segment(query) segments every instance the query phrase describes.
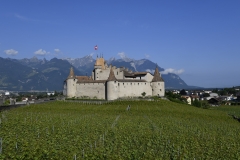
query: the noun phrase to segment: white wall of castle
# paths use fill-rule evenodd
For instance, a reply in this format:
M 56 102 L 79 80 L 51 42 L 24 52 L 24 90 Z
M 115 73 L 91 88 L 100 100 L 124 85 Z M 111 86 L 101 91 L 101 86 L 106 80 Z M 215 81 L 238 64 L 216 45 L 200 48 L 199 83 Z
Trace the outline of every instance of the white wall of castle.
M 112 83 L 112 85 L 108 85 L 107 92 L 106 90 L 105 83 L 78 83 L 76 84 L 76 88 L 75 97 L 82 97 L 86 96 L 90 98 L 105 99 L 106 99 L 106 95 L 109 97 L 113 97 L 109 99 L 109 100 L 120 98 L 125 98 L 129 97 L 129 98 L 133 97 L 137 97 L 142 96 L 142 93 L 145 92 L 146 94 L 146 96 L 152 96 L 153 94 L 152 88 L 152 84 L 148 82 L 121 82 L 115 81 L 117 82 L 111 81 L 106 83 Z M 155 87 L 155 92 L 160 95 L 161 93 L 158 91 L 156 91 L 160 89 L 156 88 Z
M 119 90 L 117 81 L 108 81 L 107 84 L 107 100 L 114 100 L 119 98 L 118 91 Z
M 113 70 L 114 74 L 117 79 L 137 79 L 146 80 L 147 82 L 151 82 L 153 78 L 153 75 L 149 73 L 148 73 L 144 76 L 134 78 L 130 77 L 125 77 L 124 74 L 123 70 L 120 68 L 116 68 L 114 65 Z M 95 72 L 92 72 L 92 76 L 93 80 L 106 80 L 108 78 L 110 71 L 111 68 L 109 67 L 105 68 L 107 69 L 95 68 Z
M 142 96 L 142 93 L 145 92 L 146 94 L 146 96 L 152 96 L 152 90 L 151 83 L 147 82 L 118 82 L 118 96 L 121 97 L 137 97 Z
M 152 96 L 164 96 L 165 94 L 165 89 L 164 82 L 152 82 Z
M 107 79 L 109 76 L 110 71 L 111 67 L 110 69 L 109 67 L 105 69 L 95 68 L 95 72 L 96 73 L 92 72 L 92 78 L 95 80 L 107 80 Z M 123 71 L 120 70 L 120 68 L 113 67 L 113 71 L 116 78 L 119 79 L 124 79 L 124 75 Z
M 66 88 L 67 86 L 66 92 L 67 90 L 66 94 L 67 92 L 67 97 L 75 97 L 76 95 L 76 85 L 77 79 L 67 79 L 67 85 Z
M 77 83 L 76 90 L 76 97 L 82 97 L 86 96 L 91 98 L 104 99 L 105 99 L 105 83 Z

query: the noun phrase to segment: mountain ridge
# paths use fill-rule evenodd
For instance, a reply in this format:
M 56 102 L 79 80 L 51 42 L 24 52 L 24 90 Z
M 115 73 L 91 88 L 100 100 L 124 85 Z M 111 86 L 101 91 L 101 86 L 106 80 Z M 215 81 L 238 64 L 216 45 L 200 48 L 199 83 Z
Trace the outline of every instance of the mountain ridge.
M 50 60 L 40 59 L 36 57 L 20 59 L 2 58 L 0 56 L 0 90 L 11 90 L 22 91 L 37 90 L 41 91 L 48 90 L 57 90 L 59 91 L 63 89 L 63 83 L 66 79 L 69 73 L 69 70 L 72 66 L 74 69 L 75 75 L 85 75 L 90 76 L 94 67 L 95 60 L 90 54 L 81 58 L 72 58 L 62 59 L 54 58 Z M 127 58 L 125 59 L 120 59 L 112 58 L 106 61 L 109 65 L 111 64 L 117 67 L 124 67 L 135 72 L 147 71 L 152 74 L 157 64 L 147 59 L 143 59 L 137 60 Z M 177 75 L 173 73 L 169 73 L 167 74 L 161 74 L 165 82 L 165 89 L 186 89 L 190 87 Z M 164 71 L 164 69 L 158 66 L 159 72 Z
M 108 60 L 106 60 L 106 61 L 109 66 L 111 64 L 117 67 L 124 67 L 135 72 L 141 71 L 145 71 L 149 72 L 153 74 L 154 71 L 156 66 L 158 66 L 159 71 L 162 72 L 166 69 L 160 67 L 155 63 L 147 59 L 143 59 L 137 60 L 129 58 L 125 56 L 124 56 L 119 59 L 114 58 L 116 57 L 112 57 Z M 161 74 L 161 75 L 165 82 L 165 85 L 166 89 L 176 89 L 189 88 L 192 86 L 188 86 L 177 74 L 172 73 L 169 73 L 165 74 Z M 88 75 L 91 75 L 92 70 L 96 60 L 90 55 L 88 55 L 81 58 L 78 58 L 77 61 L 80 59 L 89 65 L 84 66 L 84 65 L 79 66 L 81 65 L 77 63 L 76 63 L 75 59 L 70 59 L 72 60 L 66 59 L 64 60 L 67 60 L 82 72 L 85 72 L 87 76 Z M 89 57 L 90 57 L 91 61 L 88 61 Z

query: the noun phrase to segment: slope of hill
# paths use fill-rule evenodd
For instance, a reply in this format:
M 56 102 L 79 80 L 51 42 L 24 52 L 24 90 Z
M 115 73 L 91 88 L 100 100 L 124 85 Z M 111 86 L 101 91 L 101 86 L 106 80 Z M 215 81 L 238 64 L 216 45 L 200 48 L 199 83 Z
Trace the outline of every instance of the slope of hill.
M 128 159 L 141 159 L 145 160 L 160 159 L 166 160 L 197 159 L 239 159 L 240 154 L 240 131 L 239 122 L 235 120 L 224 111 L 219 111 L 217 106 L 212 109 L 203 109 L 184 104 L 180 104 L 164 100 L 156 101 L 118 101 L 107 103 L 101 105 L 80 103 L 56 101 L 43 104 L 37 104 L 15 109 L 2 113 L 0 134 L 3 138 L 3 151 L 0 155 L 0 159 L 17 159 L 13 157 L 21 157 L 21 159 L 34 159 L 28 157 L 33 157 L 37 159 L 107 159 L 111 160 Z M 130 110 L 126 111 L 128 105 L 132 106 Z

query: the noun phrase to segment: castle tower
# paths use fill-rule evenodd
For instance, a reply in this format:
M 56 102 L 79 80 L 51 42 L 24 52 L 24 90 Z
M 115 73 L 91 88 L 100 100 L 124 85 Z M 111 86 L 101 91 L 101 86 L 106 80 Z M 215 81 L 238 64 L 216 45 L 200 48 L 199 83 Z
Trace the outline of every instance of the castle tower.
M 97 58 L 95 64 L 94 65 L 94 69 L 92 73 L 93 80 L 99 80 L 98 75 L 102 70 L 106 69 L 106 65 L 104 64 L 106 64 L 104 58 L 100 57 L 101 58 Z
M 105 61 L 103 57 L 100 57 L 99 59 L 98 57 L 95 63 L 94 68 L 106 69 L 105 68 Z
M 112 67 L 110 70 L 109 76 L 106 83 L 106 90 L 107 100 L 113 100 L 118 99 L 118 82 L 115 76 Z
M 77 80 L 74 73 L 73 69 L 71 66 L 69 75 L 66 81 L 67 83 L 67 97 L 74 97 L 76 92 L 76 84 Z
M 157 65 L 154 73 L 154 76 L 152 80 L 152 96 L 164 96 L 165 94 L 165 86 L 164 81 L 161 77 L 158 69 L 158 67 Z

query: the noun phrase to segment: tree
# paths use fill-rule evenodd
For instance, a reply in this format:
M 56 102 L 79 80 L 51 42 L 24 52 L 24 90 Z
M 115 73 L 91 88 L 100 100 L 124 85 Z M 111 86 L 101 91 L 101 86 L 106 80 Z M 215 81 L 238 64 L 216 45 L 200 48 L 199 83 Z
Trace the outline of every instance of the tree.
M 204 92 L 203 97 L 210 97 L 210 94 L 209 93 L 205 93 Z
M 183 89 L 180 91 L 181 96 L 182 95 L 187 95 L 186 91 Z
M 201 107 L 201 102 L 199 102 L 196 98 L 192 103 L 192 105 L 197 107 Z
M 144 97 L 146 94 L 144 91 L 141 95 Z

